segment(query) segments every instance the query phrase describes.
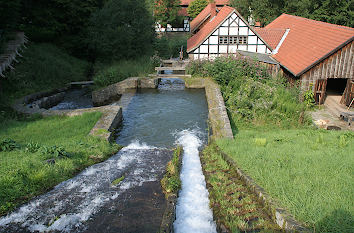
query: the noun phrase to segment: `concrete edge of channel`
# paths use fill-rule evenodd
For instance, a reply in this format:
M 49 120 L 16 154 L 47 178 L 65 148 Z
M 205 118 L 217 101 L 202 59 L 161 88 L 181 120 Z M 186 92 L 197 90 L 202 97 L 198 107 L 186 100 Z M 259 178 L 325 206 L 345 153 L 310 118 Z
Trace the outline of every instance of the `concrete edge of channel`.
M 287 232 L 310 232 L 310 230 L 304 226 L 304 224 L 296 220 L 288 211 L 283 208 L 270 197 L 261 186 L 260 186 L 249 176 L 245 173 L 229 155 L 224 152 L 216 145 L 218 151 L 226 162 L 230 165 L 235 168 L 236 172 L 239 177 L 246 185 L 252 192 L 256 194 L 258 198 L 270 212 L 272 216 L 271 216 L 277 225 L 283 230 Z

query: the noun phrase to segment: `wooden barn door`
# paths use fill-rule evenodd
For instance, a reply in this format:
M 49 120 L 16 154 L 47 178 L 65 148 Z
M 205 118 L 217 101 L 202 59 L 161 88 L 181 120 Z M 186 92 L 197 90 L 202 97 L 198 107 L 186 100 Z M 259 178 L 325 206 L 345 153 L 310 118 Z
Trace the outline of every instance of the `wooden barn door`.
M 349 106 L 352 101 L 354 97 L 354 80 L 352 79 L 348 79 L 346 87 L 341 100 L 341 103 L 347 105 L 345 106 Z
M 327 79 L 318 79 L 317 81 L 316 79 L 315 90 L 315 100 L 317 104 L 323 104 L 325 97 L 327 81 Z

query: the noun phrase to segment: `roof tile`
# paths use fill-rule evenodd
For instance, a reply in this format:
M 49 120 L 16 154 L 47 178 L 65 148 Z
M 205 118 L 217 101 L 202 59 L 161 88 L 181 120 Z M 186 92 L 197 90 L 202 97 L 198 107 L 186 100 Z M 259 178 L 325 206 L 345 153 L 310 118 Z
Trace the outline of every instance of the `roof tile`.
M 187 52 L 190 52 L 203 42 L 208 35 L 212 33 L 226 18 L 226 17 L 232 13 L 235 9 L 231 7 L 225 6 L 226 7 L 222 7 L 217 16 L 207 23 L 195 35 L 188 39 L 187 44 Z
M 289 33 L 280 48 L 277 54 L 273 55 L 273 57 L 297 77 L 307 70 L 314 64 L 320 60 L 326 58 L 330 52 L 334 52 L 350 40 L 353 40 L 354 36 L 354 29 L 349 27 L 341 26 L 290 15 L 283 14 L 266 26 L 265 29 L 281 29 L 288 28 L 290 29 Z
M 210 4 L 208 4 L 207 7 L 204 8 L 190 23 L 191 32 L 192 32 L 202 23 L 211 15 L 212 5 Z
M 271 46 L 272 49 L 275 49 L 279 43 L 283 36 L 286 30 L 285 28 L 283 29 L 274 29 L 258 28 L 254 28 L 254 29 L 262 39 L 264 39 L 269 46 Z

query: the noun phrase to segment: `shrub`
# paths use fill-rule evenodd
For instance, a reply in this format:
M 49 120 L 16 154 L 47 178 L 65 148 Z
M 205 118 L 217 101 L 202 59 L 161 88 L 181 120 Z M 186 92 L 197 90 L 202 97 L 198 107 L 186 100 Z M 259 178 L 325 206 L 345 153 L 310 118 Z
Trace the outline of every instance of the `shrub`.
M 158 65 L 160 61 L 158 57 L 144 57 L 137 60 L 123 60 L 116 62 L 111 65 L 104 67 L 101 66 L 103 65 L 99 65 L 95 68 L 101 70 L 93 77 L 96 87 L 104 87 L 114 83 L 119 82 L 129 77 L 144 76 L 148 75 L 150 73 L 154 72 L 154 68 Z
M 260 124 L 269 123 L 285 127 L 297 126 L 299 123 L 299 118 L 302 113 L 304 108 L 302 103 L 298 99 L 300 91 L 296 88 L 289 87 L 283 77 L 272 77 L 262 65 L 254 60 L 244 56 L 236 55 L 237 56 L 221 57 L 217 58 L 213 61 L 195 61 L 189 64 L 186 71 L 195 76 L 208 77 L 212 77 L 220 86 L 228 112 L 235 126 L 241 124 L 239 122 Z

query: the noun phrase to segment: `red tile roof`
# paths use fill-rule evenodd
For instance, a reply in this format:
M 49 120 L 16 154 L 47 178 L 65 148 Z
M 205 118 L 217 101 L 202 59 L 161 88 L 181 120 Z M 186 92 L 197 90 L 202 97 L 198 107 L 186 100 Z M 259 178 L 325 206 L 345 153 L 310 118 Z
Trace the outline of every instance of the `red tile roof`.
M 265 40 L 268 45 L 273 49 L 275 49 L 279 43 L 283 36 L 286 30 L 285 28 L 283 29 L 276 29 L 258 28 L 253 28 L 263 40 Z
M 216 17 L 209 22 L 203 27 L 195 35 L 188 39 L 187 44 L 187 52 L 191 51 L 197 47 L 222 23 L 231 13 L 235 11 L 235 9 L 227 6 L 223 7 L 222 7 Z
M 229 0 L 215 0 L 216 5 L 227 5 L 229 2 Z M 181 5 L 188 5 L 193 1 L 195 0 L 181 0 L 180 6 Z
M 283 14 L 265 27 L 267 29 L 289 28 L 290 30 L 286 38 L 280 48 L 277 54 L 273 55 L 273 57 L 292 73 L 296 76 L 299 76 L 308 70 L 314 65 L 326 58 L 332 53 L 336 51 L 354 39 L 354 28 L 336 25 L 322 22 L 285 14 Z
M 205 7 L 190 23 L 190 27 L 192 33 L 198 26 L 200 26 L 209 16 L 210 18 L 212 8 L 212 4 L 208 4 L 207 7 Z

